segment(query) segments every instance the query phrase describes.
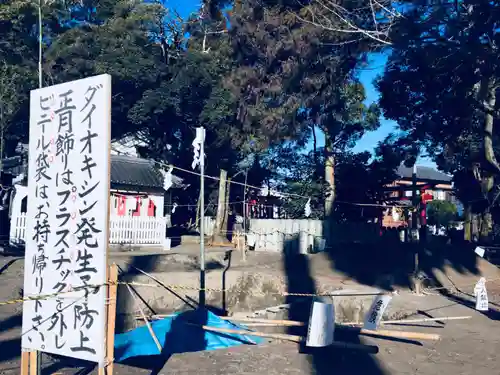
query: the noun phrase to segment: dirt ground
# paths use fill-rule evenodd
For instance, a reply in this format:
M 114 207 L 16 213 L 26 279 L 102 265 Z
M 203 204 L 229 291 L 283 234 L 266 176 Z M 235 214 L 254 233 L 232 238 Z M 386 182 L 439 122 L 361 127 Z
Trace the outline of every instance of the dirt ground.
M 260 346 L 241 346 L 233 349 L 176 355 L 171 357 L 159 373 L 163 375 L 172 374 L 276 374 L 344 374 L 383 375 L 410 374 L 433 375 L 439 373 L 450 375 L 468 374 L 489 375 L 500 373 L 500 363 L 497 358 L 500 348 L 500 284 L 494 281 L 488 284 L 488 293 L 490 297 L 490 313 L 486 315 L 476 311 L 471 306 L 473 300 L 469 295 L 473 287 L 470 281 L 462 289 L 463 293 L 457 293 L 444 296 L 434 292 L 424 296 L 417 296 L 403 289 L 393 300 L 396 313 L 414 317 L 439 317 L 467 315 L 472 319 L 457 321 L 451 321 L 444 325 L 435 323 L 400 327 L 390 326 L 394 329 L 439 333 L 442 339 L 438 342 L 406 343 L 363 337 L 344 338 L 351 341 L 377 345 L 380 352 L 376 355 L 361 354 L 338 349 L 310 350 L 303 354 L 295 344 L 272 341 Z M 21 305 L 0 306 L 0 374 L 11 374 L 19 372 Z M 0 301 L 18 298 L 22 286 L 23 260 L 4 256 L 0 261 Z M 318 256 L 310 262 L 315 279 L 322 279 L 334 289 L 367 289 L 345 275 L 335 272 Z M 246 264 L 235 261 L 233 272 L 254 272 L 281 275 L 279 255 L 274 254 L 261 254 L 249 258 Z M 98 373 L 83 365 L 71 366 L 44 355 L 43 374 L 73 374 Z M 155 274 L 190 271 L 185 269 L 196 263 L 196 255 L 189 255 L 195 257 L 188 261 L 183 257 L 159 259 L 155 259 Z M 115 372 L 120 375 L 149 374 L 151 370 L 115 364 Z M 224 252 L 218 252 L 209 257 L 212 262 L 224 264 Z M 124 254 L 113 259 L 124 267 L 132 261 Z M 194 276 L 197 268 L 193 265 L 191 271 Z M 220 268 L 224 266 L 214 266 L 218 273 Z

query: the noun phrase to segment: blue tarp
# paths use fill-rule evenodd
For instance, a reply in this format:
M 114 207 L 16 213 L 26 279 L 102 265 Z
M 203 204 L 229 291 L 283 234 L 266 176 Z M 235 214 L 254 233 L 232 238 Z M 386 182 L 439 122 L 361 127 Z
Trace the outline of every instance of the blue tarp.
M 203 325 L 218 328 L 245 330 L 245 328 L 221 319 L 216 315 L 206 310 L 198 309 L 198 310 L 179 313 L 174 316 L 152 322 L 151 326 L 163 349 L 160 353 L 146 325 L 128 332 L 115 335 L 115 361 L 120 362 L 132 357 L 161 355 L 165 357 L 174 354 L 227 348 L 244 344 L 259 344 L 263 342 L 262 338 L 251 336 L 219 333 L 207 331 L 198 326 Z

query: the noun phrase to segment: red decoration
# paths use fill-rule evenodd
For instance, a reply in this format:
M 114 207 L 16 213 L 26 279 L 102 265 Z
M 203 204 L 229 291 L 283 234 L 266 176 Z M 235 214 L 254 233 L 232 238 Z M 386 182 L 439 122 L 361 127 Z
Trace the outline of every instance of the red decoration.
M 151 199 L 149 199 L 148 206 L 148 216 L 151 217 L 155 217 L 156 215 L 156 207 L 154 203 Z
M 423 203 L 433 200 L 433 195 L 431 194 L 425 193 L 423 194 L 422 195 L 422 202 L 425 202 Z
M 135 198 L 137 202 L 136 205 L 136 210 L 132 212 L 132 216 L 140 216 L 141 207 L 142 205 L 142 201 L 140 197 L 139 196 Z
M 120 197 L 117 197 L 118 204 L 117 209 L 117 215 L 120 216 L 125 216 L 126 212 L 126 197 L 122 196 L 118 196 Z

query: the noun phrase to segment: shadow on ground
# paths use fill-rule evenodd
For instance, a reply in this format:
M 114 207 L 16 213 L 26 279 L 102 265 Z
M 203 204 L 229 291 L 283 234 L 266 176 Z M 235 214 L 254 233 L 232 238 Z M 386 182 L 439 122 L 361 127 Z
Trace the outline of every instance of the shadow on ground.
M 308 348 L 299 343 L 299 351 L 306 355 L 311 368 L 311 374 L 325 375 L 330 374 L 340 375 L 355 374 L 385 375 L 387 373 L 376 358 L 369 354 L 348 350 L 330 347 L 324 348 Z M 299 237 L 292 237 L 285 242 L 284 255 L 284 268 L 286 273 L 287 289 L 288 293 L 316 294 L 316 285 L 309 268 L 309 261 L 307 255 L 299 254 Z M 313 299 L 296 296 L 289 296 L 286 302 L 290 304 L 288 319 L 303 322 L 304 327 L 290 327 L 289 333 L 306 337 L 310 311 Z M 349 342 L 358 344 L 362 343 L 358 335 L 346 332 L 335 332 L 335 340 Z
M 418 276 L 425 287 L 436 288 L 436 291 L 452 301 L 474 309 L 474 296 L 463 296 L 449 293 L 439 280 L 438 271 L 442 271 L 441 277 L 451 269 L 463 275 L 469 274 L 480 275 L 480 270 L 478 265 L 479 259 L 474 250 L 477 245 L 455 238 L 452 243 L 448 244 L 439 237 L 430 238 L 428 242 L 416 243 L 403 243 L 398 239 L 381 237 L 378 241 L 373 241 L 369 243 L 338 243 L 332 238 L 328 238 L 328 233 L 333 233 L 328 228 L 329 224 L 325 219 L 323 231 L 326 235 L 327 243 L 327 254 L 331 264 L 331 268 L 336 272 L 340 272 L 362 284 L 379 288 L 385 290 L 393 290 L 397 287 L 414 289 L 415 260 L 418 254 Z M 493 319 L 498 319 L 498 309 L 494 309 L 484 314 Z M 473 287 L 473 282 L 468 286 Z
M 327 250 L 332 269 L 343 273 L 347 276 L 363 284 L 391 291 L 395 287 L 413 287 L 412 279 L 415 269 L 415 254 L 418 254 L 419 264 L 419 272 L 432 279 L 436 270 L 444 270 L 446 266 L 462 274 L 470 273 L 475 274 L 479 273 L 476 254 L 474 252 L 474 245 L 461 241 L 455 241 L 451 246 L 437 240 L 423 244 L 403 243 L 397 240 L 382 237 L 378 240 L 370 243 L 338 243 L 332 238 L 328 238 L 328 225 L 325 220 L 324 231 L 327 235 Z
M 15 359 L 20 357 L 21 349 L 21 337 L 14 337 L 16 338 L 5 339 L 0 341 L 0 362 L 4 362 Z M 12 329 L 21 327 L 22 321 L 22 314 L 17 314 L 0 321 L 0 332 L 6 332 Z

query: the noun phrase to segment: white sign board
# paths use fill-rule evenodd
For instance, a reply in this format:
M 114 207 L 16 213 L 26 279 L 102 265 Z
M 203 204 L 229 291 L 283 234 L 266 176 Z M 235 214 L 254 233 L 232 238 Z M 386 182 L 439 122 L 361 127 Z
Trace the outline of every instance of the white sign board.
M 392 299 L 392 295 L 379 295 L 375 297 L 375 298 L 370 308 L 365 317 L 364 324 L 364 328 L 370 330 L 376 330 L 380 322 L 387 307 Z
M 110 125 L 111 77 L 106 74 L 31 91 L 30 107 L 29 178 L 24 287 L 25 297 L 58 293 L 58 295 L 34 301 L 26 301 L 23 306 L 22 345 L 24 349 L 41 351 L 96 362 L 103 364 L 105 356 L 105 313 L 106 289 L 102 285 L 106 283 L 110 166 Z
M 486 286 L 486 281 L 484 277 L 481 277 L 477 283 L 476 284 L 474 290 L 474 294 L 476 298 L 476 304 L 475 309 L 479 311 L 488 311 L 489 309 L 489 304 Z
M 306 346 L 313 347 L 325 347 L 332 344 L 334 340 L 335 320 L 335 315 L 334 306 L 335 305 L 316 301 L 312 304 L 306 341 Z

